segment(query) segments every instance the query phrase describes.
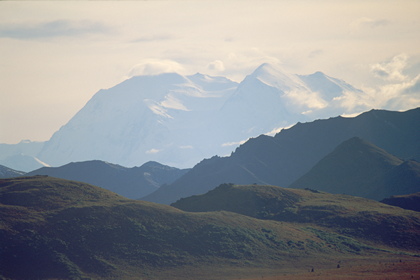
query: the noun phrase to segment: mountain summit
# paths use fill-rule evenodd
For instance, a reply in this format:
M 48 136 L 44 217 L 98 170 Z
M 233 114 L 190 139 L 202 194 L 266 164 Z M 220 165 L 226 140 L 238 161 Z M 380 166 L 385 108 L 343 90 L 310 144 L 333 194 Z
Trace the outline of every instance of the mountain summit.
M 358 137 L 354 137 L 337 146 L 334 151 L 327 155 L 314 166 L 310 171 L 290 185 L 290 187 L 297 188 L 308 188 L 315 189 L 331 193 L 341 193 L 373 199 L 382 199 L 390 195 L 397 194 L 411 194 L 409 193 L 420 191 L 420 180 L 415 176 L 420 177 L 420 172 L 416 171 L 412 167 L 419 166 L 418 162 L 406 162 L 390 154 L 384 150 Z
M 288 73 L 276 65 L 263 64 L 239 84 L 224 77 L 214 77 L 198 73 L 190 76 L 168 73 L 151 76 L 135 76 L 109 89 L 99 90 L 76 115 L 47 141 L 38 155 L 39 159 L 53 166 L 59 166 L 72 161 L 102 160 L 126 166 L 137 166 L 149 161 L 156 161 L 168 165 L 183 168 L 192 166 L 204 158 L 214 155 L 224 156 L 230 153 L 238 144 L 251 137 L 267 133 L 300 121 L 308 121 L 327 115 L 338 115 L 346 112 L 342 107 L 329 105 L 332 99 L 349 91 L 358 91 L 342 81 L 319 73 L 307 76 L 301 76 Z

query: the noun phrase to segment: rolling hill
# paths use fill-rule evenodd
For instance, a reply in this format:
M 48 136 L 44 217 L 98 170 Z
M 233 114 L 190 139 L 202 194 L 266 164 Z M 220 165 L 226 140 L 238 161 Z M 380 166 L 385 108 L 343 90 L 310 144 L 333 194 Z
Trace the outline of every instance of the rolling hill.
M 391 196 L 391 197 L 384 199 L 380 202 L 390 205 L 400 207 L 404 209 L 416 211 L 420 212 L 420 192 L 419 192 L 407 195 L 405 195 Z
M 418 250 L 420 246 L 418 242 L 420 231 L 420 214 L 396 208 L 371 200 L 345 195 L 330 194 L 309 189 L 301 190 L 272 186 L 223 184 L 205 194 L 184 198 L 171 205 L 185 211 L 198 212 L 221 211 L 229 211 L 260 219 L 306 224 L 310 223 L 325 227 L 347 237 L 360 238 L 374 242 L 379 241 L 389 245 Z
M 96 160 L 91 161 L 70 163 L 59 167 L 44 167 L 25 174 L 28 176 L 41 175 L 47 175 L 64 179 L 80 181 L 95 185 L 114 192 L 128 198 L 137 199 L 154 191 L 164 184 L 169 184 L 185 174 L 189 170 L 184 170 L 163 165 L 156 162 L 148 162 L 139 167 L 129 168 L 107 162 Z
M 420 191 L 420 164 L 415 161 L 403 161 L 372 144 L 357 137 L 354 137 L 340 144 L 336 149 L 321 160 L 307 173 L 290 185 L 293 188 L 310 188 L 332 193 L 340 193 L 363 197 L 378 200 L 397 194 L 399 195 L 408 194 Z
M 239 147 L 229 157 L 220 157 L 216 156 L 202 161 L 187 173 L 170 185 L 159 188 L 158 190 L 142 199 L 154 202 L 169 204 L 183 197 L 204 193 L 223 183 L 248 184 L 254 183 L 275 185 L 287 187 L 310 170 L 315 164 L 331 152 L 341 143 L 353 137 L 359 137 L 401 159 L 407 160 L 411 159 L 420 160 L 420 131 L 417 126 L 420 118 L 420 107 L 403 112 L 398 112 L 382 110 L 372 110 L 351 118 L 338 117 L 305 123 L 299 123 L 288 129 L 284 129 L 273 137 L 265 135 L 250 139 Z
M 325 195 L 304 190 L 287 191 L 283 204 L 287 204 L 299 210 L 296 214 L 305 219 L 304 223 L 270 221 L 266 216 L 261 219 L 225 211 L 201 213 L 190 213 L 169 206 L 127 199 L 109 191 L 84 183 L 43 176 L 0 179 L 0 212 L 2 219 L 0 226 L 0 278 L 5 279 L 213 279 L 234 279 L 295 271 L 307 271 L 308 267 L 335 267 L 338 261 L 392 259 L 398 258 L 413 259 L 419 245 L 411 240 L 419 235 L 419 213 L 381 204 L 356 204 L 365 207 L 353 212 L 348 206 L 355 201 L 346 196 Z M 340 224 L 331 229 L 325 226 L 335 218 L 340 219 L 347 215 L 354 225 L 358 225 L 360 221 L 351 219 L 360 217 L 368 224 L 377 224 L 391 230 L 387 235 L 377 233 L 380 239 L 371 238 L 354 228 Z M 314 209 L 318 209 L 315 214 L 327 213 L 319 223 L 311 216 Z M 294 202 L 299 200 L 299 209 L 292 206 Z M 336 216 L 339 206 L 346 208 Z M 273 200 L 283 200 L 274 195 Z M 318 204 L 328 202 L 326 207 Z M 343 233 L 337 230 L 342 225 Z M 392 238 L 392 242 L 384 237 Z M 266 189 L 259 185 L 260 190 Z M 263 191 L 269 194 L 273 191 Z

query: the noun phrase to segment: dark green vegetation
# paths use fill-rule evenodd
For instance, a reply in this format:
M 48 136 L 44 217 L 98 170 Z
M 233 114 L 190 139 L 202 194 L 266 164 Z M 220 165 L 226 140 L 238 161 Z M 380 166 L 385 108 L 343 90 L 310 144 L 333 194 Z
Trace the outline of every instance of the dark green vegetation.
M 342 143 L 333 151 L 316 164 L 310 171 L 289 186 L 295 188 L 308 188 L 315 189 L 331 193 L 340 193 L 363 197 L 378 200 L 397 194 L 405 195 L 420 191 L 420 163 L 413 161 L 403 161 L 372 144 L 357 137 L 354 137 Z
M 28 176 L 41 175 L 46 175 L 64 179 L 80 181 L 95 185 L 114 192 L 128 198 L 137 199 L 154 191 L 164 184 L 169 184 L 185 174 L 188 170 L 171 167 L 154 162 L 148 162 L 139 167 L 129 168 L 114 164 L 98 160 L 92 160 L 94 161 L 75 162 L 64 165 L 60 167 L 44 167 L 25 174 Z
M 25 174 L 25 172 L 15 170 L 2 165 L 0 165 L 0 178 L 9 178 L 21 176 Z
M 407 258 L 420 250 L 418 241 L 420 217 L 418 213 L 358 198 L 320 193 L 308 190 L 286 190 L 278 187 L 260 186 L 239 186 L 224 185 L 209 193 L 216 200 L 214 205 L 237 205 L 229 211 L 242 212 L 246 215 L 224 211 L 201 213 L 190 213 L 168 206 L 127 199 L 109 191 L 83 183 L 42 176 L 0 179 L 0 278 L 5 279 L 213 279 L 253 276 L 248 272 L 254 268 L 279 270 L 294 267 L 305 269 L 310 265 L 324 263 L 335 264 L 339 260 L 347 258 L 371 258 L 398 254 Z M 382 233 L 385 228 L 389 234 Z M 201 197 L 192 197 L 192 201 Z
M 186 174 L 168 186 L 162 187 L 142 199 L 160 203 L 171 204 L 180 198 L 198 194 L 202 194 L 223 183 L 248 184 L 267 184 L 287 187 L 306 173 L 318 162 L 334 150 L 338 145 L 351 138 L 358 137 L 403 160 L 408 160 L 412 159 L 420 161 L 420 129 L 419 131 L 420 107 L 406 112 L 396 112 L 381 110 L 372 110 L 353 118 L 338 117 L 306 123 L 299 123 L 288 129 L 284 129 L 273 137 L 263 135 L 249 140 L 238 148 L 230 157 L 215 157 L 202 161 Z M 403 193 L 393 193 L 392 195 L 397 195 Z M 381 198 L 391 195 L 387 194 Z
M 328 234 L 321 230 L 313 230 L 317 235 L 327 239 L 331 238 L 344 239 L 354 238 L 372 242 L 379 242 L 401 248 L 420 250 L 420 214 L 386 205 L 372 200 L 344 195 L 331 194 L 309 189 L 302 190 L 281 188 L 274 186 L 266 186 L 254 185 L 240 186 L 229 184 L 224 184 L 205 194 L 182 199 L 171 205 L 177 208 L 187 211 L 197 212 L 218 211 L 229 211 L 261 219 L 304 224 L 308 223 L 323 227 L 328 228 Z M 355 246 L 354 250 L 360 250 L 360 246 Z
M 389 198 L 384 199 L 380 202 L 390 205 L 401 207 L 401 208 L 420 212 L 420 192 L 419 192 L 407 195 L 392 196 Z

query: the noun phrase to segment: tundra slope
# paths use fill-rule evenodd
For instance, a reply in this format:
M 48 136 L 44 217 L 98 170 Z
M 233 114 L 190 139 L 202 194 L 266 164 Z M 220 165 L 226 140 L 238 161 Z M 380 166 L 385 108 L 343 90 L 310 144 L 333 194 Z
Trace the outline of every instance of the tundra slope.
M 0 226 L 0 276 L 4 279 L 79 279 L 83 278 L 106 279 L 211 279 L 248 277 L 253 275 L 249 271 L 286 270 L 291 267 L 297 267 L 301 270 L 313 263 L 336 264 L 338 260 L 350 258 L 367 258 L 404 256 L 410 259 L 416 247 L 405 249 L 412 241 L 412 236 L 418 232 L 418 213 L 384 205 L 385 210 L 379 207 L 372 209 L 382 213 L 388 209 L 396 209 L 392 217 L 399 217 L 405 222 L 398 226 L 400 240 L 393 244 L 380 239 L 372 242 L 364 237 L 357 238 L 309 221 L 303 224 L 259 219 L 230 212 L 189 213 L 169 206 L 127 199 L 109 191 L 83 183 L 42 176 L 0 179 L 0 212 L 3 220 Z M 294 191 L 309 199 L 313 193 L 303 190 Z M 381 215 L 366 216 L 366 221 L 373 221 Z M 328 212 L 334 216 L 334 211 Z

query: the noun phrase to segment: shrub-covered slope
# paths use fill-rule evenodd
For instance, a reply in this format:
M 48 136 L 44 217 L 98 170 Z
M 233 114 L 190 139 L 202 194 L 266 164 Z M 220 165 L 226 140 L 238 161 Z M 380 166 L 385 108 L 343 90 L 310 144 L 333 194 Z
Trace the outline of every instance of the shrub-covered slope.
M 233 273 L 233 278 L 253 268 L 263 268 L 280 269 L 286 267 L 307 266 L 321 261 L 334 263 L 343 258 L 389 254 L 396 250 L 410 255 L 416 247 L 405 249 L 418 229 L 411 216 L 402 209 L 384 206 L 388 209 L 399 209 L 403 229 L 398 236 L 406 239 L 406 243 L 391 244 L 393 249 L 380 240 L 376 243 L 370 242 L 312 223 L 310 213 L 304 224 L 264 220 L 226 211 L 206 213 L 190 213 L 168 206 L 126 199 L 112 192 L 83 183 L 41 176 L 0 180 L 0 214 L 2 218 L 0 225 L 0 278 L 5 279 L 154 279 L 216 279 L 227 278 L 225 272 Z M 300 194 L 308 191 L 296 190 L 290 193 L 288 205 L 296 200 L 301 201 Z M 378 217 L 366 215 L 366 221 L 371 222 Z M 278 213 L 267 211 L 263 217 Z M 337 209 L 329 212 L 332 220 Z M 280 189 L 271 188 L 275 193 L 284 192 Z M 292 216 L 288 219 L 293 221 L 296 214 L 292 210 Z M 411 233 L 408 232 L 408 224 L 412 224 Z M 277 197 L 267 190 L 267 195 Z
M 253 206 L 248 198 L 252 192 L 237 196 L 239 206 L 242 202 L 256 213 L 246 213 L 253 217 L 226 211 L 206 213 L 189 213 L 169 206 L 127 199 L 109 191 L 88 184 L 43 176 L 0 179 L 0 214 L 2 218 L 0 225 L 0 279 L 7 279 L 228 279 L 226 272 L 233 278 L 246 275 L 253 269 L 283 269 L 293 267 L 305 268 L 321 261 L 334 265 L 340 259 L 390 255 L 395 250 L 410 256 L 417 247 L 411 248 L 412 238 L 418 234 L 418 226 L 411 212 L 385 205 L 385 210 L 374 208 L 379 214 L 368 211 L 365 215 L 367 222 L 384 219 L 380 214 L 398 209 L 401 224 L 393 224 L 399 232 L 397 243 L 392 244 L 383 240 L 368 242 L 354 234 L 327 229 L 336 216 L 337 208 L 327 206 L 336 204 L 335 196 L 321 198 L 310 192 L 302 190 L 286 191 L 279 188 L 269 187 L 262 193 L 271 201 L 276 202 L 262 212 L 261 205 L 257 203 Z M 277 216 L 275 204 L 290 214 L 287 220 L 300 222 L 298 213 L 306 210 L 307 214 L 303 215 L 305 223 L 292 223 L 267 220 L 271 215 Z M 312 215 L 325 212 L 324 222 L 314 222 Z M 311 194 L 315 199 L 315 204 L 304 203 L 311 200 Z M 240 187 L 225 187 L 225 189 L 234 191 Z M 293 203 L 301 203 L 300 209 L 295 208 Z M 287 202 L 278 199 L 279 195 Z M 398 241 L 402 237 L 406 242 Z
M 197 212 L 218 211 L 229 211 L 261 219 L 299 223 L 311 223 L 350 237 L 402 248 L 420 250 L 420 214 L 387 205 L 371 200 L 345 195 L 330 194 L 309 189 L 303 190 L 289 189 L 273 186 L 247 185 L 243 186 L 224 184 L 205 194 L 182 199 L 171 205 L 175 207 L 187 211 Z

